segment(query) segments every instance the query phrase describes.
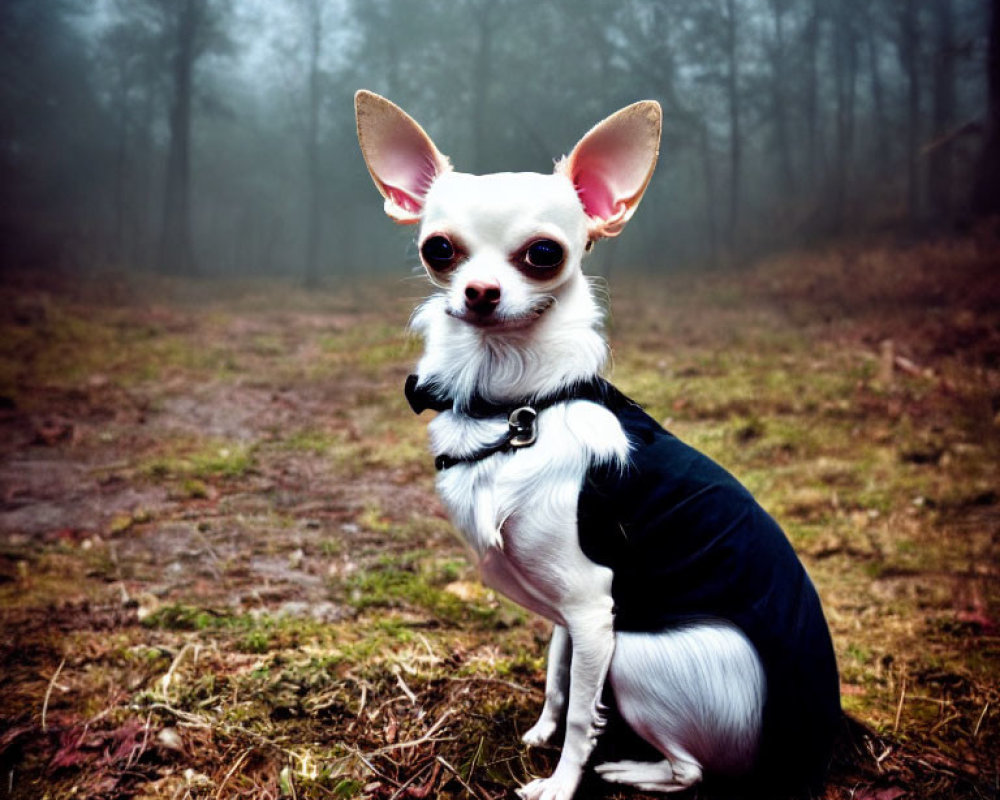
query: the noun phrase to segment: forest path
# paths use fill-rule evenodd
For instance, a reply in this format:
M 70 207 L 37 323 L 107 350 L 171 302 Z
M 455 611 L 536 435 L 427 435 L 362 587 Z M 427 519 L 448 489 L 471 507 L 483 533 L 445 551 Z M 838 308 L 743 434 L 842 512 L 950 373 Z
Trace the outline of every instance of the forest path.
M 540 707 L 547 625 L 481 588 L 435 497 L 423 423 L 409 412 L 400 388 L 420 346 L 402 332 L 420 286 L 398 281 L 307 293 L 276 284 L 204 283 L 112 278 L 72 281 L 14 276 L 0 287 L 0 740 L 0 765 L 15 797 L 238 797 L 505 797 L 516 783 L 551 769 L 556 750 L 524 750 L 516 741 Z M 775 260 L 738 275 L 622 280 L 613 287 L 614 380 L 678 434 L 731 469 L 782 523 L 813 576 L 826 606 L 840 661 L 845 709 L 873 731 L 843 746 L 827 798 L 977 797 L 995 790 L 1000 739 L 1000 493 L 996 481 L 1000 452 L 1000 307 L 995 248 L 969 240 L 906 250 L 875 247 Z M 594 781 L 587 796 L 625 796 Z

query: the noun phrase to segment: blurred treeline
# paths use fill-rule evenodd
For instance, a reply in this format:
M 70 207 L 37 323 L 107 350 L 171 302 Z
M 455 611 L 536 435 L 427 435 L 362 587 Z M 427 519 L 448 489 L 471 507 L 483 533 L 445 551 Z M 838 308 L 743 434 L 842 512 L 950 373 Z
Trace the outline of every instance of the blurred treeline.
M 666 119 L 660 167 L 629 235 L 602 250 L 597 270 L 640 263 L 651 269 L 727 264 L 775 248 L 883 229 L 921 230 L 962 224 L 996 201 L 997 185 L 984 179 L 996 157 L 998 93 L 994 0 L 1 0 L 0 16 L 0 266 L 48 269 L 104 267 L 196 274 L 287 274 L 314 282 L 401 268 L 411 230 L 393 237 L 355 145 L 352 94 L 360 86 L 384 93 L 417 117 L 459 170 L 547 170 L 594 122 L 628 102 L 650 96 L 663 103 Z M 993 80 L 988 79 L 993 18 Z

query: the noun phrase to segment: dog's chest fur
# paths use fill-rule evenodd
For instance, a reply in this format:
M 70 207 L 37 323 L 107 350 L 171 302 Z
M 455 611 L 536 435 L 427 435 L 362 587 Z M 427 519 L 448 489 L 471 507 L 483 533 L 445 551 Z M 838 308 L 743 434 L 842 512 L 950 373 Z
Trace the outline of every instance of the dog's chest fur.
M 601 569 L 587 560 L 580 548 L 576 523 L 579 494 L 588 469 L 594 464 L 610 462 L 625 465 L 629 443 L 615 415 L 596 403 L 576 400 L 554 406 L 541 412 L 537 421 L 538 438 L 533 446 L 444 470 L 438 475 L 437 488 L 454 522 L 476 554 L 485 583 L 539 613 L 561 623 L 557 609 L 563 597 L 577 590 L 579 584 L 591 578 L 591 569 Z M 505 419 L 479 420 L 445 411 L 430 424 L 431 446 L 434 453 L 471 450 L 497 438 L 507 428 Z

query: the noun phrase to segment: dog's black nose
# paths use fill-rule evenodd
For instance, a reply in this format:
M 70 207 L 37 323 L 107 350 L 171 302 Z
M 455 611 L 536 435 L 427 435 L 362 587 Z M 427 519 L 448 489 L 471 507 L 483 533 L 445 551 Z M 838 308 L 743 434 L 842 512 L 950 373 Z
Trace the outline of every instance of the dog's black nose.
M 466 307 L 480 316 L 487 316 L 493 313 L 499 303 L 501 295 L 501 290 L 499 284 L 478 280 L 473 280 L 468 283 L 465 289 Z

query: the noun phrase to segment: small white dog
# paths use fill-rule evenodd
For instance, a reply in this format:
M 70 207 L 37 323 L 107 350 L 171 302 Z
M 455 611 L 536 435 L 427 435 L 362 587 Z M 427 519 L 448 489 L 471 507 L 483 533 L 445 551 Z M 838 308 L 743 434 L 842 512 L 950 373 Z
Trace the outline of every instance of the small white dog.
M 429 426 L 440 495 L 478 558 L 483 582 L 554 622 L 542 716 L 523 738 L 528 745 L 548 743 L 564 723 L 563 753 L 553 774 L 519 789 L 526 800 L 567 800 L 574 794 L 605 720 L 605 700 L 636 733 L 662 754 L 660 760 L 603 762 L 594 768 L 606 780 L 654 791 L 680 791 L 711 775 L 744 779 L 770 791 L 815 782 L 825 767 L 840 714 L 838 677 L 829 633 L 814 588 L 780 529 L 728 473 L 660 428 L 641 409 L 599 376 L 609 353 L 600 329 L 602 317 L 580 263 L 597 239 L 618 235 L 642 198 L 658 157 L 661 108 L 652 100 L 628 106 L 592 128 L 551 174 L 505 173 L 479 176 L 455 172 L 417 122 L 379 95 L 360 90 L 355 97 L 360 148 L 390 218 L 419 225 L 419 253 L 431 282 L 440 289 L 416 310 L 412 323 L 427 345 L 406 393 L 415 411 L 441 411 Z

